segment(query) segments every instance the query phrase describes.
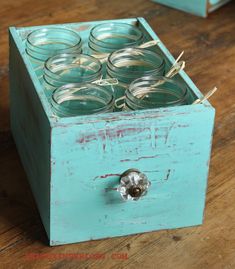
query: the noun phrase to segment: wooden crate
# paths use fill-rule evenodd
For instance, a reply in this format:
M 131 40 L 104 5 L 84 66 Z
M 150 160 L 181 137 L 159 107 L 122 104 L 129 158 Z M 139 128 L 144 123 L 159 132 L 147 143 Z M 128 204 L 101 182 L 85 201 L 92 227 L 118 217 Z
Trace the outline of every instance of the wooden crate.
M 25 40 L 28 33 L 45 25 L 36 27 L 10 28 L 10 78 L 11 124 L 12 132 L 24 167 L 26 172 L 44 225 L 51 245 L 57 245 L 164 229 L 169 229 L 202 224 L 209 164 L 215 111 L 208 101 L 200 104 L 126 112 L 117 112 L 104 114 L 62 118 L 57 117 L 54 113 L 39 80 L 33 70 L 32 65 L 25 51 Z M 120 175 L 129 168 L 134 168 L 138 169 L 147 175 L 152 184 L 147 195 L 137 201 L 123 201 L 117 191 L 106 191 L 118 186 Z M 59 25 L 78 31 L 85 44 L 92 26 L 102 22 L 88 22 Z M 148 24 L 143 18 L 122 19 L 122 22 L 138 25 L 145 34 L 148 40 L 159 39 Z M 202 97 L 201 93 L 183 70 L 176 78 L 187 85 L 194 99 Z M 161 41 L 157 50 L 165 57 L 167 62 L 166 69 L 174 62 L 174 58 Z
M 152 0 L 155 2 L 172 7 L 186 12 L 194 14 L 199 16 L 206 17 L 208 16 L 208 14 L 217 9 L 232 0 L 229 0 L 182 0 Z

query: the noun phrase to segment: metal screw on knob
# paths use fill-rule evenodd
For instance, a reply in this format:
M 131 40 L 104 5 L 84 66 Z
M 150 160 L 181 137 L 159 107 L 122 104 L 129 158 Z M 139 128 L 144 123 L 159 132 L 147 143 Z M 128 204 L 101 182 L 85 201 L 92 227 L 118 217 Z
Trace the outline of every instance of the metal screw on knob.
M 133 197 L 137 197 L 141 196 L 141 192 L 142 192 L 140 188 L 138 187 L 132 187 L 131 189 L 130 187 L 129 194 Z
M 123 173 L 120 178 L 120 185 L 117 189 L 121 196 L 124 200 L 137 200 L 143 196 L 147 194 L 148 189 L 152 183 L 148 180 L 147 176 L 136 169 L 129 169 Z

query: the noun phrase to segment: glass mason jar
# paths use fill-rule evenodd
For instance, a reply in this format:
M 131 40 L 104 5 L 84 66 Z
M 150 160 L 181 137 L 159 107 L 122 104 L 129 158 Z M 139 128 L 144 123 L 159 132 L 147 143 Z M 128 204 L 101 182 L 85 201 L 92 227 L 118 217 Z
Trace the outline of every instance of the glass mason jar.
M 163 107 L 176 106 L 188 104 L 188 92 L 187 87 L 178 81 L 161 76 L 148 76 L 137 79 L 131 83 L 129 87 L 125 93 L 125 102 L 123 110 L 137 110 L 155 108 Z
M 45 89 L 51 91 L 57 88 L 66 84 L 71 83 L 92 82 L 101 78 L 102 66 L 99 60 L 91 56 L 83 54 L 58 54 L 48 59 L 45 64 L 44 70 L 43 81 L 43 85 Z
M 92 28 L 90 34 L 88 44 L 89 54 L 96 55 L 97 58 L 99 58 L 99 54 L 106 53 L 110 53 L 117 50 L 128 47 L 134 47 L 139 45 L 144 42 L 144 35 L 139 28 L 133 25 L 125 23 L 104 23 L 96 26 Z
M 97 114 L 109 112 L 112 112 L 114 107 L 114 98 L 111 92 L 106 90 L 105 87 L 101 86 L 91 83 L 70 83 L 72 84 L 67 84 L 61 87 L 56 89 L 53 93 L 51 101 L 54 111 L 58 116 L 63 117 L 77 116 L 82 115 Z
M 146 49 L 128 48 L 129 49 L 124 49 L 116 51 L 111 54 L 108 59 L 107 66 L 107 78 L 115 78 L 119 81 L 118 85 L 111 86 L 113 91 L 116 99 L 124 95 L 126 90 L 131 82 L 136 79 L 144 76 L 153 75 L 164 75 L 165 69 L 165 61 L 160 55 L 155 52 Z
M 33 31 L 27 36 L 26 45 L 26 51 L 33 65 L 35 71 L 38 76 L 42 75 L 44 63 L 48 58 L 53 56 L 57 54 L 66 53 L 82 53 L 82 44 L 81 37 L 75 32 L 71 30 L 64 28 L 59 28 L 53 27 L 55 28 L 46 28 L 38 29 Z

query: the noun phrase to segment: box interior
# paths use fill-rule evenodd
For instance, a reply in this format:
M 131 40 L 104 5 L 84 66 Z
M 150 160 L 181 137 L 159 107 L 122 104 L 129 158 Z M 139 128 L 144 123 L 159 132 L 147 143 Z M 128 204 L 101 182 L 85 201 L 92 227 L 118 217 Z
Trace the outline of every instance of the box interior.
M 36 29 L 48 27 L 62 27 L 74 30 L 74 31 L 78 32 L 82 39 L 83 43 L 83 50 L 85 54 L 87 50 L 87 42 L 91 28 L 98 24 L 103 23 L 109 21 L 97 21 L 95 22 L 90 22 L 56 25 L 27 27 L 16 28 L 16 32 L 19 39 L 18 39 L 21 44 L 22 54 L 23 58 L 32 77 L 35 85 L 35 88 L 41 100 L 46 112 L 49 119 L 57 118 L 56 121 L 68 122 L 71 117 L 61 118 L 57 117 L 53 111 L 50 102 L 46 96 L 42 85 L 34 71 L 29 58 L 26 52 L 25 53 L 27 35 L 32 31 Z M 139 27 L 146 37 L 146 41 L 156 39 L 160 40 L 156 34 L 152 30 L 147 23 L 143 18 L 136 18 L 132 19 L 112 20 L 112 22 L 123 22 L 135 25 Z M 183 70 L 182 70 L 173 78 L 184 84 L 188 89 L 190 97 L 192 101 L 202 97 L 201 93 Z M 165 72 L 167 72 L 174 62 L 175 59 L 173 57 L 162 43 L 161 40 L 158 45 L 151 48 L 151 50 L 158 52 L 165 59 L 166 65 Z M 107 113 L 110 115 L 114 113 L 122 114 L 127 112 L 117 112 Z M 163 108 L 150 109 L 156 111 L 161 111 Z M 204 105 L 210 106 L 209 102 L 205 100 Z M 133 113 L 133 116 L 137 111 L 128 111 L 128 114 Z M 85 116 L 77 116 L 71 118 L 80 118 Z M 88 115 L 87 117 L 94 117 L 94 115 Z M 179 107 L 174 107 L 174 109 L 179 109 Z M 137 113 L 141 113 L 142 109 Z

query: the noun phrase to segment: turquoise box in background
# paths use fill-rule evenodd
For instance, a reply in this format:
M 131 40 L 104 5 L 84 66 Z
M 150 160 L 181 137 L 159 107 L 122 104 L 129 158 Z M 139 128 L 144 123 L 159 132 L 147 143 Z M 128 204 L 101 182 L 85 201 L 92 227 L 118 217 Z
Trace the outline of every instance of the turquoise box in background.
M 46 231 L 51 245 L 57 245 L 110 237 L 120 236 L 164 229 L 170 229 L 202 224 L 203 219 L 215 111 L 208 101 L 195 105 L 186 105 L 173 107 L 123 112 L 118 112 L 95 115 L 60 118 L 55 115 L 47 98 L 40 82 L 25 51 L 25 39 L 32 30 L 46 26 L 10 28 L 10 88 L 11 110 L 11 126 L 13 135 Z M 151 182 L 148 194 L 137 201 L 124 201 L 115 189 L 119 186 L 120 177 L 125 170 L 136 168 L 146 175 Z M 144 32 L 147 40 L 158 40 L 159 38 L 143 18 L 115 20 L 136 25 Z M 90 29 L 101 21 L 58 25 L 78 32 L 86 43 Z M 180 71 L 176 78 L 188 87 L 194 99 L 201 98 L 202 94 L 184 71 Z M 167 60 L 166 69 L 170 67 L 175 60 L 160 40 L 157 51 Z
M 205 17 L 211 12 L 217 9 L 232 0 L 152 0 L 155 2 L 181 10 L 190 13 L 200 16 Z

